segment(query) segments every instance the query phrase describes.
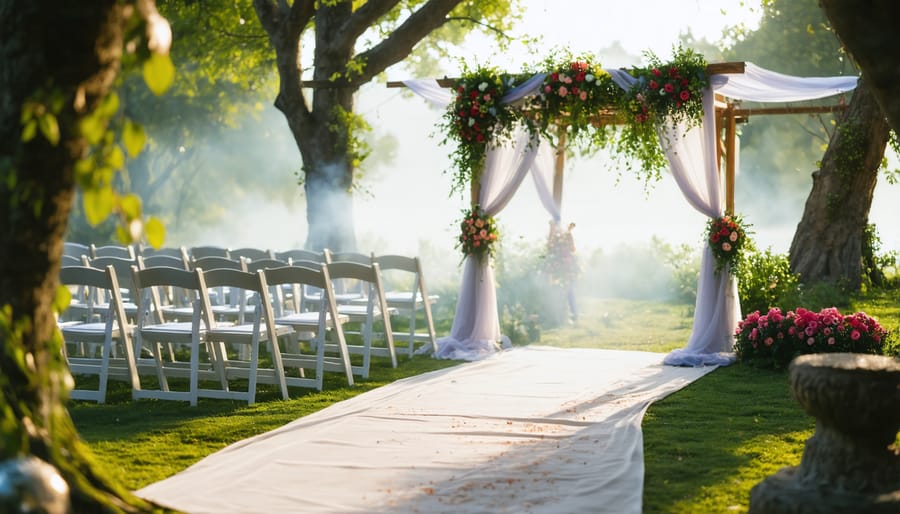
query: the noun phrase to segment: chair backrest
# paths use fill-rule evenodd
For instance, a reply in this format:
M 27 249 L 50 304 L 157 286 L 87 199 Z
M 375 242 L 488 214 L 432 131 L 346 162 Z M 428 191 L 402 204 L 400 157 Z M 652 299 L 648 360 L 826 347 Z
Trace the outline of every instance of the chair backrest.
M 191 259 L 195 259 L 212 256 L 230 258 L 230 250 L 226 248 L 214 246 L 196 246 L 190 248 L 188 252 Z
M 243 271 L 247 272 L 247 265 L 245 259 L 234 259 L 218 256 L 206 256 L 208 257 L 193 258 L 191 262 L 191 266 L 194 270 L 199 268 L 204 270 L 221 269 L 229 269 Z
M 91 267 L 99 269 L 105 269 L 110 266 L 116 271 L 118 283 L 124 287 L 131 287 L 132 276 L 132 272 L 131 268 L 137 263 L 127 258 L 110 256 L 103 256 L 90 259 L 86 259 L 86 263 Z
M 157 267 L 167 267 L 184 270 L 186 271 L 190 269 L 189 261 L 182 257 L 162 254 L 153 254 L 151 255 L 142 255 L 137 258 L 138 267 L 142 269 Z
M 269 251 L 256 248 L 239 248 L 237 249 L 233 249 L 229 251 L 229 256 L 233 259 L 243 258 L 248 261 L 253 261 L 267 259 L 271 259 L 275 256 Z
M 59 275 L 60 283 L 67 286 L 82 288 L 103 292 L 103 296 L 106 298 L 105 305 L 106 312 L 100 313 L 103 320 L 111 317 L 119 322 L 121 327 L 125 327 L 129 321 L 126 315 L 116 272 L 111 265 L 101 269 L 85 266 L 70 266 L 61 269 Z M 89 309 L 87 319 L 91 319 L 94 313 L 92 309 L 95 304 L 89 301 Z M 127 345 L 128 331 L 124 330 Z
M 165 321 L 163 314 L 164 303 L 159 294 L 159 290 L 174 289 L 190 292 L 193 301 L 200 299 L 200 292 L 206 290 L 203 278 L 196 270 L 186 270 L 163 266 L 158 267 L 140 268 L 132 266 L 132 282 L 137 294 L 139 313 L 139 324 L 150 323 L 161 323 Z M 203 318 L 204 322 L 211 326 L 212 320 Z
M 91 256 L 91 250 L 89 246 L 84 244 L 74 242 L 70 242 L 66 241 L 68 242 L 64 242 L 64 246 L 63 255 L 67 255 L 75 257 L 80 259 L 82 255 Z
M 268 268 L 263 271 L 267 283 L 271 286 L 282 286 L 291 285 L 299 288 L 312 287 L 322 291 L 322 300 L 319 305 L 321 313 L 326 311 L 333 320 L 338 320 L 338 312 L 328 268 L 325 264 L 321 264 L 315 268 L 291 266 Z M 320 332 L 324 330 L 324 317 L 320 317 Z M 343 341 L 343 332 L 338 329 L 339 336 Z M 299 312 L 299 306 L 295 306 L 295 312 Z
M 395 279 L 400 279 L 399 275 L 405 275 L 413 280 L 411 286 L 407 286 L 408 290 L 420 293 L 423 297 L 427 297 L 422 270 L 421 263 L 418 257 L 391 254 L 387 254 L 373 257 L 373 261 L 379 265 L 381 271 L 383 286 L 387 289 L 400 286 Z M 402 272 L 400 274 L 392 272 Z
M 327 249 L 324 251 L 327 263 L 340 262 L 352 262 L 361 264 L 370 265 L 373 261 L 373 254 L 365 254 L 357 252 L 333 252 Z
M 91 259 L 85 259 L 86 263 L 91 267 L 99 269 L 105 269 L 111 266 L 116 274 L 120 287 L 129 290 L 133 289 L 132 276 L 132 268 L 135 264 L 135 261 L 126 258 L 110 256 L 104 256 Z M 123 299 L 126 296 L 123 291 Z
M 184 246 L 174 247 L 167 247 L 155 248 L 148 246 L 140 247 L 139 255 L 145 257 L 161 255 L 178 258 L 186 262 L 190 260 L 188 255 L 187 250 Z
M 326 262 L 326 257 L 324 252 L 319 252 L 300 249 L 295 249 L 279 252 L 275 252 L 274 257 L 277 259 L 286 261 L 290 260 L 299 261 L 301 260 L 322 263 Z
M 64 267 L 79 266 L 83 266 L 82 258 L 64 254 L 61 258 L 61 266 Z
M 125 246 L 121 245 L 112 245 L 98 246 L 91 244 L 90 249 L 92 258 L 103 257 L 116 257 L 135 261 L 136 254 L 133 247 L 129 245 Z
M 266 282 L 263 271 L 252 273 L 239 269 L 218 268 L 206 270 L 197 269 L 206 288 L 210 289 L 217 288 L 226 288 L 248 292 L 254 300 L 257 315 L 253 319 L 259 323 L 261 314 L 266 322 L 270 337 L 273 342 L 275 336 L 274 317 L 271 302 L 263 299 L 269 299 Z M 201 306 L 207 314 L 203 318 L 216 319 L 208 294 L 201 294 Z
M 363 286 L 363 293 L 369 300 L 368 304 L 370 311 L 376 304 L 382 312 L 387 312 L 387 308 L 379 264 L 373 263 L 369 265 L 345 261 L 339 261 L 326 264 L 331 280 L 334 291 L 339 292 L 346 290 L 346 282 L 355 282 Z
M 254 272 L 264 269 L 282 267 L 290 265 L 290 263 L 282 260 L 271 258 L 266 258 L 264 259 L 252 260 L 246 263 L 247 271 Z

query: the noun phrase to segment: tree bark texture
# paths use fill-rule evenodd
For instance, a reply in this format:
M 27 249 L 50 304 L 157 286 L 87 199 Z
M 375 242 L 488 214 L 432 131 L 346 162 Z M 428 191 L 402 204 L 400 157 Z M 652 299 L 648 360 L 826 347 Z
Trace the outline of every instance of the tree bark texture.
M 152 507 L 94 468 L 90 452 L 79 438 L 64 405 L 69 374 L 60 352 L 61 338 L 56 327 L 53 305 L 67 221 L 75 193 L 74 163 L 85 155 L 89 147 L 77 125 L 110 90 L 119 71 L 126 29 L 138 2 L 155 9 L 151 0 L 71 2 L 66 0 L 4 0 L 0 2 L 0 173 L 0 314 L 0 390 L 0 424 L 3 428 L 0 460 L 31 454 L 54 465 L 69 485 L 73 512 L 127 512 L 150 511 Z M 22 142 L 22 106 L 29 101 L 39 102 L 54 113 L 59 126 L 59 144 L 53 144 L 39 131 L 29 142 Z
M 828 282 L 858 290 L 861 284 L 861 256 L 863 236 L 867 223 L 878 172 L 889 136 L 890 129 L 865 77 L 860 82 L 844 115 L 839 119 L 819 169 L 813 173 L 813 186 L 790 248 L 790 264 L 792 272 L 799 273 L 801 282 L 805 284 Z
M 859 66 L 879 104 L 893 129 L 900 134 L 900 48 L 897 44 L 896 30 L 900 24 L 900 3 L 895 0 L 819 0 L 819 4 L 842 43 Z
M 380 42 L 360 53 L 354 53 L 358 38 L 401 2 L 397 0 L 369 0 L 353 11 L 351 2 L 319 2 L 311 0 L 296 0 L 292 5 L 272 0 L 254 0 L 254 7 L 275 51 L 280 84 L 275 106 L 284 114 L 303 160 L 304 187 L 307 201 L 308 234 L 306 248 L 316 250 L 327 248 L 337 251 L 357 250 L 353 218 L 353 186 L 358 160 L 351 120 L 354 107 L 354 95 L 359 87 L 408 55 L 419 41 L 447 21 L 447 15 L 461 0 L 429 0 L 420 6 L 395 30 Z M 314 25 L 315 36 L 313 80 L 332 81 L 334 86 L 311 89 L 303 85 L 301 63 L 301 37 L 309 25 Z

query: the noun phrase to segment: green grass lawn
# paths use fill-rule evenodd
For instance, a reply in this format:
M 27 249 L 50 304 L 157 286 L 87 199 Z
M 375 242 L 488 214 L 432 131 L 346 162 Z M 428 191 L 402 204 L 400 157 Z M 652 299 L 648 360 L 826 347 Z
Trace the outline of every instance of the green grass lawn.
M 643 424 L 645 459 L 644 512 L 687 513 L 747 512 L 749 489 L 780 467 L 798 465 L 805 440 L 812 435 L 814 420 L 801 411 L 790 395 L 786 372 L 759 369 L 737 364 L 716 370 L 650 407 Z M 80 432 L 106 468 L 134 490 L 171 475 L 231 443 L 273 429 L 336 402 L 402 378 L 459 364 L 420 356 L 411 359 L 401 358 L 400 366 L 393 370 L 385 359 L 375 359 L 370 378 L 348 388 L 338 374 L 328 374 L 323 392 L 296 389 L 290 400 L 282 401 L 272 388 L 259 393 L 256 405 L 248 406 L 242 402 L 203 399 L 193 409 L 185 403 L 146 400 L 131 402 L 129 389 L 114 382 L 107 405 L 73 401 L 70 411 Z M 564 347 L 581 347 L 662 352 L 683 347 L 691 332 L 692 305 L 619 300 L 585 299 L 580 306 L 582 317 L 577 324 L 543 331 L 540 344 Z M 900 291 L 891 291 L 855 301 L 845 310 L 865 310 L 894 332 L 900 324 Z

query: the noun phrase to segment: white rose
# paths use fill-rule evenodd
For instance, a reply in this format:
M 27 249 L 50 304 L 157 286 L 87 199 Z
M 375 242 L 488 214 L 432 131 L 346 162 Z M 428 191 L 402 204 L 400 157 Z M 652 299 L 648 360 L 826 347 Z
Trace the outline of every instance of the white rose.
M 479 91 L 484 92 L 488 87 L 488 83 L 484 82 L 481 82 L 478 87 Z
M 468 121 L 468 126 L 471 127 L 475 124 L 475 119 L 470 117 Z
M 586 82 L 590 82 L 594 81 L 595 78 L 593 74 L 586 74 L 585 76 L 585 80 Z

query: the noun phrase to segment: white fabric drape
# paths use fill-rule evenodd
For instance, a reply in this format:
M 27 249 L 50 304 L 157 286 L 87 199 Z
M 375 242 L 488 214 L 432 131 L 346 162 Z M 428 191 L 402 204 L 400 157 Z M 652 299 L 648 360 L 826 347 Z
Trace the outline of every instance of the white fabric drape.
M 727 365 L 736 360 L 732 351 L 735 327 L 740 318 L 740 308 L 736 281 L 733 275 L 725 270 L 719 273 L 715 272 L 715 262 L 709 246 L 705 244 L 702 253 L 692 332 L 686 347 L 672 352 L 665 357 L 664 364 L 693 366 L 708 365 Z M 687 201 L 695 209 L 711 218 L 721 216 L 725 210 L 718 169 L 716 145 L 714 95 L 708 88 L 703 95 L 704 120 L 702 125 L 690 130 L 683 124 L 661 128 L 659 132 L 660 143 L 668 159 L 672 175 Z
M 488 258 L 480 260 L 472 255 L 465 258 L 462 282 L 450 335 L 438 340 L 438 349 L 435 354 L 437 358 L 476 360 L 483 358 L 497 351 L 502 337 L 500 329 L 493 270 Z M 538 141 L 531 139 L 525 129 L 518 129 L 513 146 L 489 147 L 482 173 L 479 195 L 479 203 L 486 215 L 495 216 L 506 206 L 533 165 L 538 152 Z

